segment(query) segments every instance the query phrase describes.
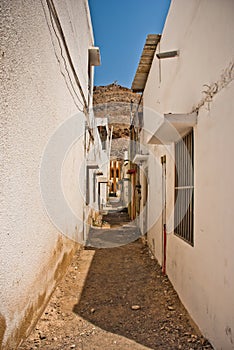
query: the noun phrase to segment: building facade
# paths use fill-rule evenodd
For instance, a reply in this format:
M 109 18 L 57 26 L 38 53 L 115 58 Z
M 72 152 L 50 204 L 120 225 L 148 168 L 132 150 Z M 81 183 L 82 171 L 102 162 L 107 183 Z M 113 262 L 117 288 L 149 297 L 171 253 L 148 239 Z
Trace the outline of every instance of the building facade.
M 202 332 L 217 349 L 234 349 L 234 274 L 234 262 L 232 248 L 234 242 L 232 224 L 233 199 L 234 193 L 232 184 L 233 170 L 232 154 L 234 147 L 233 135 L 234 125 L 233 81 L 234 73 L 234 36 L 233 23 L 234 3 L 230 1 L 182 1 L 172 1 L 162 35 L 154 46 L 154 53 L 149 64 L 148 76 L 144 81 L 137 71 L 138 86 L 133 84 L 133 88 L 143 91 L 144 103 L 144 129 L 141 133 L 141 145 L 148 148 L 148 157 L 144 164 L 148 174 L 147 225 L 147 240 L 151 250 L 170 279 L 181 300 Z
M 92 130 L 92 117 L 88 111 L 92 105 L 93 66 L 99 64 L 98 50 L 94 46 L 94 42 L 88 4 L 87 0 L 62 2 L 56 1 L 37 1 L 11 2 L 3 0 L 1 4 L 1 46 L 0 65 L 1 87 L 1 154 L 3 158 L 1 165 L 1 207 L 3 211 L 1 218 L 1 237 L 0 250 L 1 254 L 0 323 L 0 349 L 14 349 L 29 333 L 31 328 L 41 314 L 58 281 L 63 275 L 77 245 L 84 240 L 85 194 L 85 168 L 86 156 L 93 141 Z

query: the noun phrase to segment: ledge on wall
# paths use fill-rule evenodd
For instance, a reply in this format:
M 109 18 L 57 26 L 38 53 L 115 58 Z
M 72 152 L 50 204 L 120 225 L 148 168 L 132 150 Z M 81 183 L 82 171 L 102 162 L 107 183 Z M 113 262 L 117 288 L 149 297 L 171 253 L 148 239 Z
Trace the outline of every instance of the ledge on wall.
M 153 132 L 151 137 L 148 141 L 149 144 L 168 144 L 173 143 L 178 141 L 190 131 L 197 123 L 197 112 L 186 114 L 164 114 L 164 117 L 160 125 Z
M 133 164 L 134 163 L 138 165 L 141 165 L 148 160 L 149 155 L 147 154 L 136 154 L 133 160 Z
M 95 47 L 93 46 L 89 48 L 89 64 L 92 66 L 100 66 L 101 64 L 101 59 L 99 47 Z

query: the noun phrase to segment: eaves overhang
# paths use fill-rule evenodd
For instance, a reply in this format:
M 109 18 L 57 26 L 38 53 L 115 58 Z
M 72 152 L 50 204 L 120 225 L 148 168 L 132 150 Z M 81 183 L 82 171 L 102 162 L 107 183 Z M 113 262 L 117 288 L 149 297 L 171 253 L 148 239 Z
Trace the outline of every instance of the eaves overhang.
M 98 165 L 96 161 L 94 160 L 87 160 L 86 162 L 86 166 L 91 169 L 95 169 L 98 168 Z
M 147 162 L 149 155 L 147 154 L 139 154 L 137 153 L 134 157 L 132 162 L 138 165 L 142 165 L 145 162 Z
M 149 34 L 146 39 L 146 40 L 141 56 L 138 66 L 131 88 L 134 92 L 143 92 L 145 87 L 148 76 L 154 57 L 157 46 L 160 40 L 161 36 L 160 34 Z
M 98 176 L 97 178 L 97 182 L 104 183 L 108 183 L 108 181 L 107 177 L 103 176 Z
M 184 136 L 192 130 L 197 123 L 197 112 L 186 114 L 171 114 L 173 113 L 165 114 L 162 118 L 162 120 L 155 130 L 152 131 L 151 136 L 148 140 L 148 144 L 170 144 L 178 141 Z

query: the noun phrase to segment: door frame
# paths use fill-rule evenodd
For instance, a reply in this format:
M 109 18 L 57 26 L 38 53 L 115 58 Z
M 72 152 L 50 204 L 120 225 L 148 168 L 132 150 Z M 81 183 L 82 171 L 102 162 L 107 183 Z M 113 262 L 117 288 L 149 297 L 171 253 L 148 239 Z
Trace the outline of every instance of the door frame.
M 161 157 L 162 171 L 162 270 L 163 274 L 166 274 L 166 259 L 167 241 L 166 222 L 166 155 L 165 155 Z

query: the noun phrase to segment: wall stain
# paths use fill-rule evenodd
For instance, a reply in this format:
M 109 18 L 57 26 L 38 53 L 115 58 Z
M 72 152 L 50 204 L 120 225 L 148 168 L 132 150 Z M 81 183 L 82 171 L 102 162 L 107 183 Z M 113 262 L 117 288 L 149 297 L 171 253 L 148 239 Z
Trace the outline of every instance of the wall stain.
M 60 236 L 59 237 L 55 248 L 52 252 L 51 257 L 47 263 L 45 268 L 42 270 L 40 275 L 47 276 L 47 279 L 44 284 L 44 291 L 38 295 L 36 300 L 28 305 L 24 314 L 24 317 L 21 319 L 19 327 L 13 332 L 4 345 L 1 344 L 3 339 L 4 334 L 6 329 L 6 323 L 4 317 L 0 316 L 0 349 L 5 350 L 14 349 L 18 347 L 29 335 L 39 319 L 48 303 L 53 292 L 59 282 L 65 274 L 73 256 L 76 250 L 80 248 L 80 245 L 74 244 L 74 241 L 69 247 L 68 243 L 72 241 L 64 242 L 64 237 Z M 38 293 L 39 291 L 39 286 L 41 291 L 41 279 L 38 277 L 33 286 L 38 285 Z M 69 251 L 62 253 L 64 249 L 69 249 Z M 48 288 L 51 292 L 49 293 L 47 292 Z
M 1 350 L 2 343 L 6 328 L 6 322 L 4 317 L 1 313 L 0 315 L 0 348 Z
M 63 257 L 61 262 L 59 262 L 55 271 L 54 276 L 55 281 L 57 282 L 62 278 L 66 271 L 69 264 L 74 253 L 72 250 L 68 255 L 68 253 L 64 253 Z
M 48 301 L 47 299 L 46 301 L 46 292 L 45 292 L 41 294 L 40 293 L 35 304 L 30 304 L 26 311 L 24 316 L 19 327 L 18 327 L 2 349 L 14 349 L 28 336 L 44 309 Z
M 225 329 L 225 332 L 229 339 L 232 345 L 233 343 L 232 331 L 231 327 L 227 326 Z

